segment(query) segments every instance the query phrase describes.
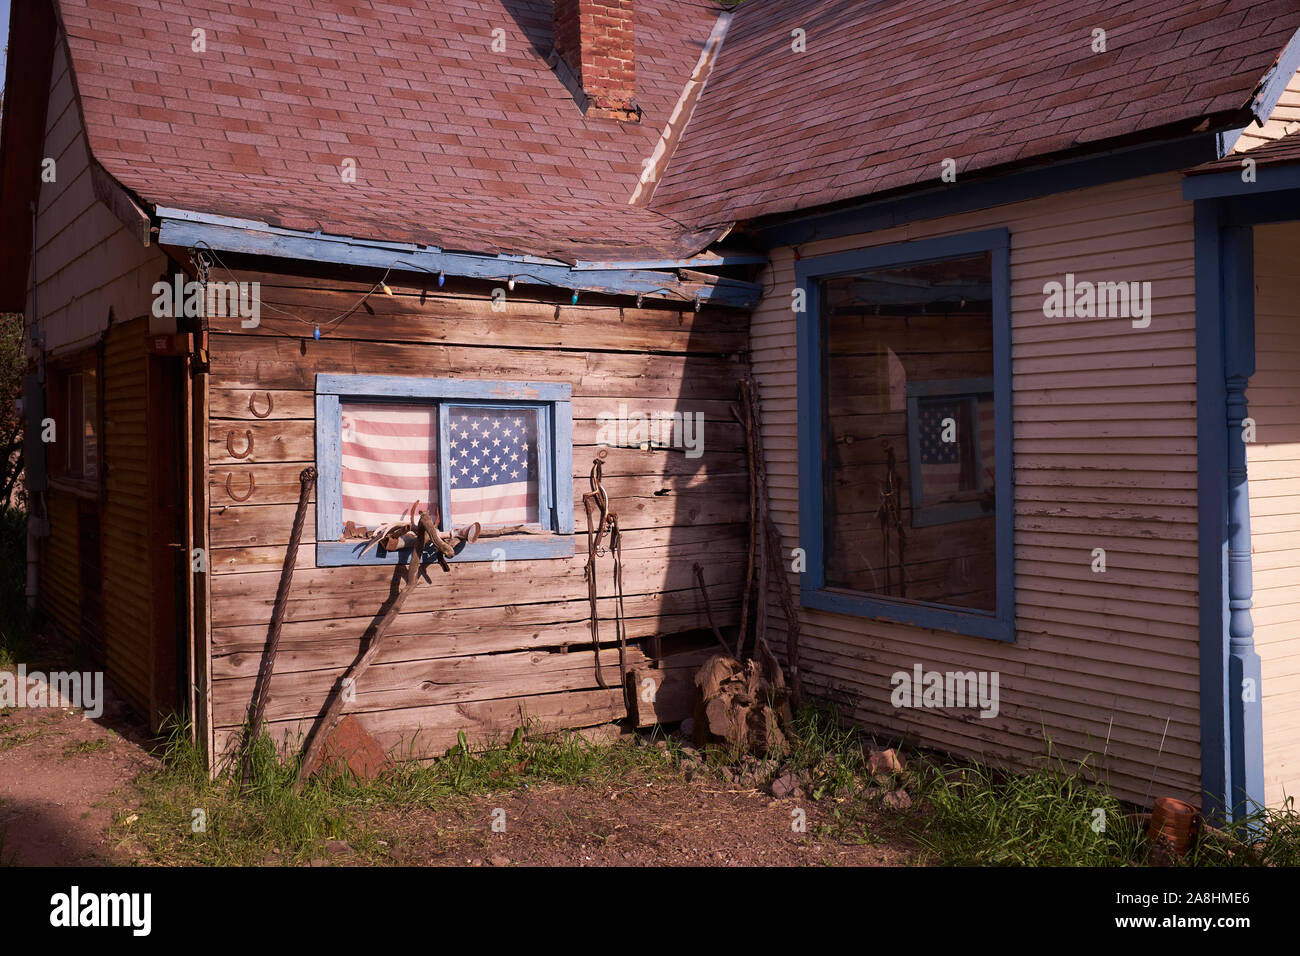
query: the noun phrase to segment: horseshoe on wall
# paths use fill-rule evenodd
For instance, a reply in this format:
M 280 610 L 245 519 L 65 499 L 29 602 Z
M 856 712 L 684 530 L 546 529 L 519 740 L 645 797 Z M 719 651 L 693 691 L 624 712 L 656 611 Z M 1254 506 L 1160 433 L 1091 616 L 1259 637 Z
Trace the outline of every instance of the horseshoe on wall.
M 232 483 L 233 473 L 228 472 L 225 485 L 228 496 L 237 502 L 243 502 L 248 500 L 253 493 L 255 486 L 255 479 L 251 471 L 248 475 L 248 490 L 242 497 L 234 494 L 232 488 Z
M 227 443 L 227 448 L 230 456 L 239 459 L 244 459 L 250 456 L 253 450 L 254 444 L 254 440 L 251 430 L 245 430 L 246 446 L 245 450 L 241 453 L 235 451 L 232 443 L 237 433 L 233 431 L 228 432 Z
M 267 418 L 272 413 L 274 408 L 273 397 L 270 392 L 266 392 L 267 402 L 267 410 L 263 413 L 258 412 L 255 406 L 255 391 L 249 395 L 248 409 L 256 418 L 263 419 Z

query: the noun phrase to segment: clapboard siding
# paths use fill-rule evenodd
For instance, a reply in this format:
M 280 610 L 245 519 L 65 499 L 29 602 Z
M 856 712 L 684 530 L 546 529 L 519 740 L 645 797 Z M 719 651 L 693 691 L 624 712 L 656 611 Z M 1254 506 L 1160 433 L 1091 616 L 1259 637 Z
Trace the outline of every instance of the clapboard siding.
M 148 538 L 147 432 L 146 423 L 146 318 L 111 327 L 104 344 L 103 421 L 106 468 L 105 483 L 106 492 L 101 511 L 101 546 L 103 565 L 103 627 L 108 677 L 140 714 L 150 715 L 152 627 Z
M 1200 802 L 1196 520 L 1195 337 L 1192 209 L 1181 198 L 1178 176 L 1166 175 L 1114 184 L 864 235 L 803 244 L 801 257 L 1002 226 L 1011 232 L 1012 359 L 1015 471 L 1016 641 L 1008 644 L 807 609 L 802 610 L 801 658 L 808 685 L 839 700 L 843 712 L 878 734 L 1022 767 L 1035 766 L 1051 739 L 1055 752 L 1071 760 L 1084 759 L 1124 797 L 1140 801 L 1148 789 Z M 770 288 L 751 325 L 752 366 L 760 385 L 773 510 L 788 550 L 798 545 L 796 348 L 790 294 L 794 279 L 792 250 L 778 249 L 764 283 Z M 979 719 L 974 711 L 895 709 L 890 705 L 891 674 L 919 665 L 928 670 L 1000 671 L 1001 710 L 995 719 Z M 1043 284 L 1071 272 L 1083 279 L 1152 282 L 1154 317 L 1148 329 L 1134 329 L 1127 319 L 1045 319 Z M 1092 548 L 1107 549 L 1107 571 L 1091 573 Z M 769 615 L 779 630 L 782 618 L 775 606 Z
M 1255 640 L 1262 662 L 1265 792 L 1269 805 L 1279 805 L 1286 796 L 1300 794 L 1300 537 L 1295 520 L 1300 508 L 1300 224 L 1288 223 L 1255 227 L 1256 287 L 1256 370 L 1247 392 L 1250 414 L 1257 424 L 1256 442 L 1247 446 L 1252 530 Z
M 250 271 L 235 278 L 260 282 L 263 322 L 253 330 L 240 330 L 236 320 L 212 318 L 209 426 L 213 711 L 216 759 L 221 760 L 244 719 L 262 653 L 296 503 L 299 471 L 315 459 L 314 384 L 317 373 L 360 373 L 570 383 L 573 393 L 574 556 L 508 563 L 498 572 L 488 563 L 457 563 L 412 593 L 372 669 L 358 684 L 354 711 L 383 745 L 402 757 L 421 758 L 446 750 L 461 729 L 476 741 L 503 735 L 532 718 L 542 727 L 585 726 L 624 716 L 621 694 L 599 688 L 589 626 L 583 494 L 594 455 L 605 450 L 604 484 L 624 532 L 624 583 L 629 665 L 644 660 L 641 639 L 709 627 L 692 568 L 703 564 L 718 625 L 736 623 L 746 550 L 747 480 L 743 434 L 731 414 L 748 340 L 745 315 L 705 309 L 628 308 L 519 300 L 494 313 L 486 297 L 400 287 L 357 304 L 371 286 Z M 332 687 L 359 652 L 361 637 L 391 592 L 392 566 L 316 568 L 314 506 L 297 561 L 267 714 L 273 736 L 292 746 L 310 727 Z M 703 413 L 704 455 L 691 460 L 679 450 L 598 447 L 598 415 L 617 414 L 624 403 L 631 412 Z M 606 553 L 598 563 L 603 674 L 612 687 L 618 679 L 611 559 Z M 245 505 L 230 500 L 225 481 L 241 494 L 252 475 L 257 489 Z M 230 454 L 245 448 L 247 434 L 253 435 L 253 453 L 244 459 Z
M 165 268 L 165 259 L 155 246 L 146 248 L 108 208 L 96 199 L 91 177 L 89 151 L 61 36 L 54 52 L 46 128 L 44 156 L 55 160 L 55 181 L 41 183 L 38 201 L 35 258 L 39 314 L 34 312 L 29 298 L 26 314 L 38 320 L 50 355 L 60 355 L 94 345 L 107 326 L 110 308 L 119 322 L 145 313 L 152 298 L 150 288 Z

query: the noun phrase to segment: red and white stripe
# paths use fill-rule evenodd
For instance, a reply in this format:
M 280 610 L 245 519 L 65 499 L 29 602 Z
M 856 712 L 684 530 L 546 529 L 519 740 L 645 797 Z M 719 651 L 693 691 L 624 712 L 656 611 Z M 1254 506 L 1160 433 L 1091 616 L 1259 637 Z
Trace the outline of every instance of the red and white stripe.
M 452 488 L 450 493 L 452 514 L 458 528 L 476 521 L 486 526 L 534 523 L 538 521 L 537 507 L 538 489 L 535 479 L 481 487 Z
M 341 409 L 342 519 L 373 530 L 381 525 L 399 520 L 417 499 L 426 511 L 438 500 L 437 457 L 438 414 L 435 406 L 344 404 Z

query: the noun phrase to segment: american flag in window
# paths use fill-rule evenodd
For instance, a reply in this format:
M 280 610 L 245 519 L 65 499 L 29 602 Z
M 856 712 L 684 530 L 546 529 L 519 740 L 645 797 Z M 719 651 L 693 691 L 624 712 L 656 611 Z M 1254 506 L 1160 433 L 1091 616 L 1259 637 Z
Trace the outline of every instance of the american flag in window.
M 918 437 L 923 505 L 976 498 L 993 485 L 994 437 L 994 405 L 992 395 L 961 394 L 923 398 L 918 401 Z
M 438 411 L 435 405 L 411 405 L 343 403 L 341 407 L 342 517 L 345 528 L 351 521 L 354 534 L 363 535 L 381 525 L 399 520 L 417 499 L 427 511 L 438 501 Z
M 539 476 L 537 446 L 537 409 L 449 406 L 447 459 L 451 520 L 456 528 L 478 521 L 485 526 L 528 524 L 539 522 Z

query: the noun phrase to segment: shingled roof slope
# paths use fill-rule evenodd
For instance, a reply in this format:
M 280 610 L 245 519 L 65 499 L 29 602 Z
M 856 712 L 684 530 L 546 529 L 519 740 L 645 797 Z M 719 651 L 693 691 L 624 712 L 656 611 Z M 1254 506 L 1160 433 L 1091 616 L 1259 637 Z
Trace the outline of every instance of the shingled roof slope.
M 108 172 L 148 203 L 269 222 L 288 228 L 481 252 L 541 255 L 565 259 L 687 255 L 710 241 L 655 211 L 626 204 L 717 18 L 718 9 L 698 0 L 639 0 L 637 7 L 637 98 L 645 113 L 640 125 L 584 118 L 569 91 L 545 62 L 552 43 L 550 0 L 260 0 L 255 4 L 210 0 L 59 0 L 92 154 Z M 357 161 L 356 184 L 343 183 L 339 167 L 346 156 Z M 192 30 L 206 30 L 206 52 L 192 52 Z M 496 29 L 504 30 L 505 52 L 490 49 Z
M 1243 152 L 1231 153 L 1224 157 L 1199 165 L 1187 171 L 1191 176 L 1232 170 L 1240 173 L 1243 167 L 1243 160 L 1248 158 L 1254 160 L 1257 166 L 1261 168 L 1290 165 L 1300 163 L 1300 130 L 1285 135 L 1271 142 Z
M 700 226 L 805 209 L 924 183 L 938 183 L 943 159 L 956 159 L 958 175 L 1088 147 L 1207 117 L 1225 120 L 1248 105 L 1258 85 L 1300 25 L 1300 1 L 1248 0 L 1190 4 L 1180 0 L 1022 0 L 936 0 L 926 3 L 898 0 L 750 0 L 738 9 L 717 63 L 676 154 L 650 202 L 651 208 Z M 807 52 L 792 52 L 792 30 L 805 29 Z M 1106 52 L 1092 52 L 1093 29 L 1106 30 Z

